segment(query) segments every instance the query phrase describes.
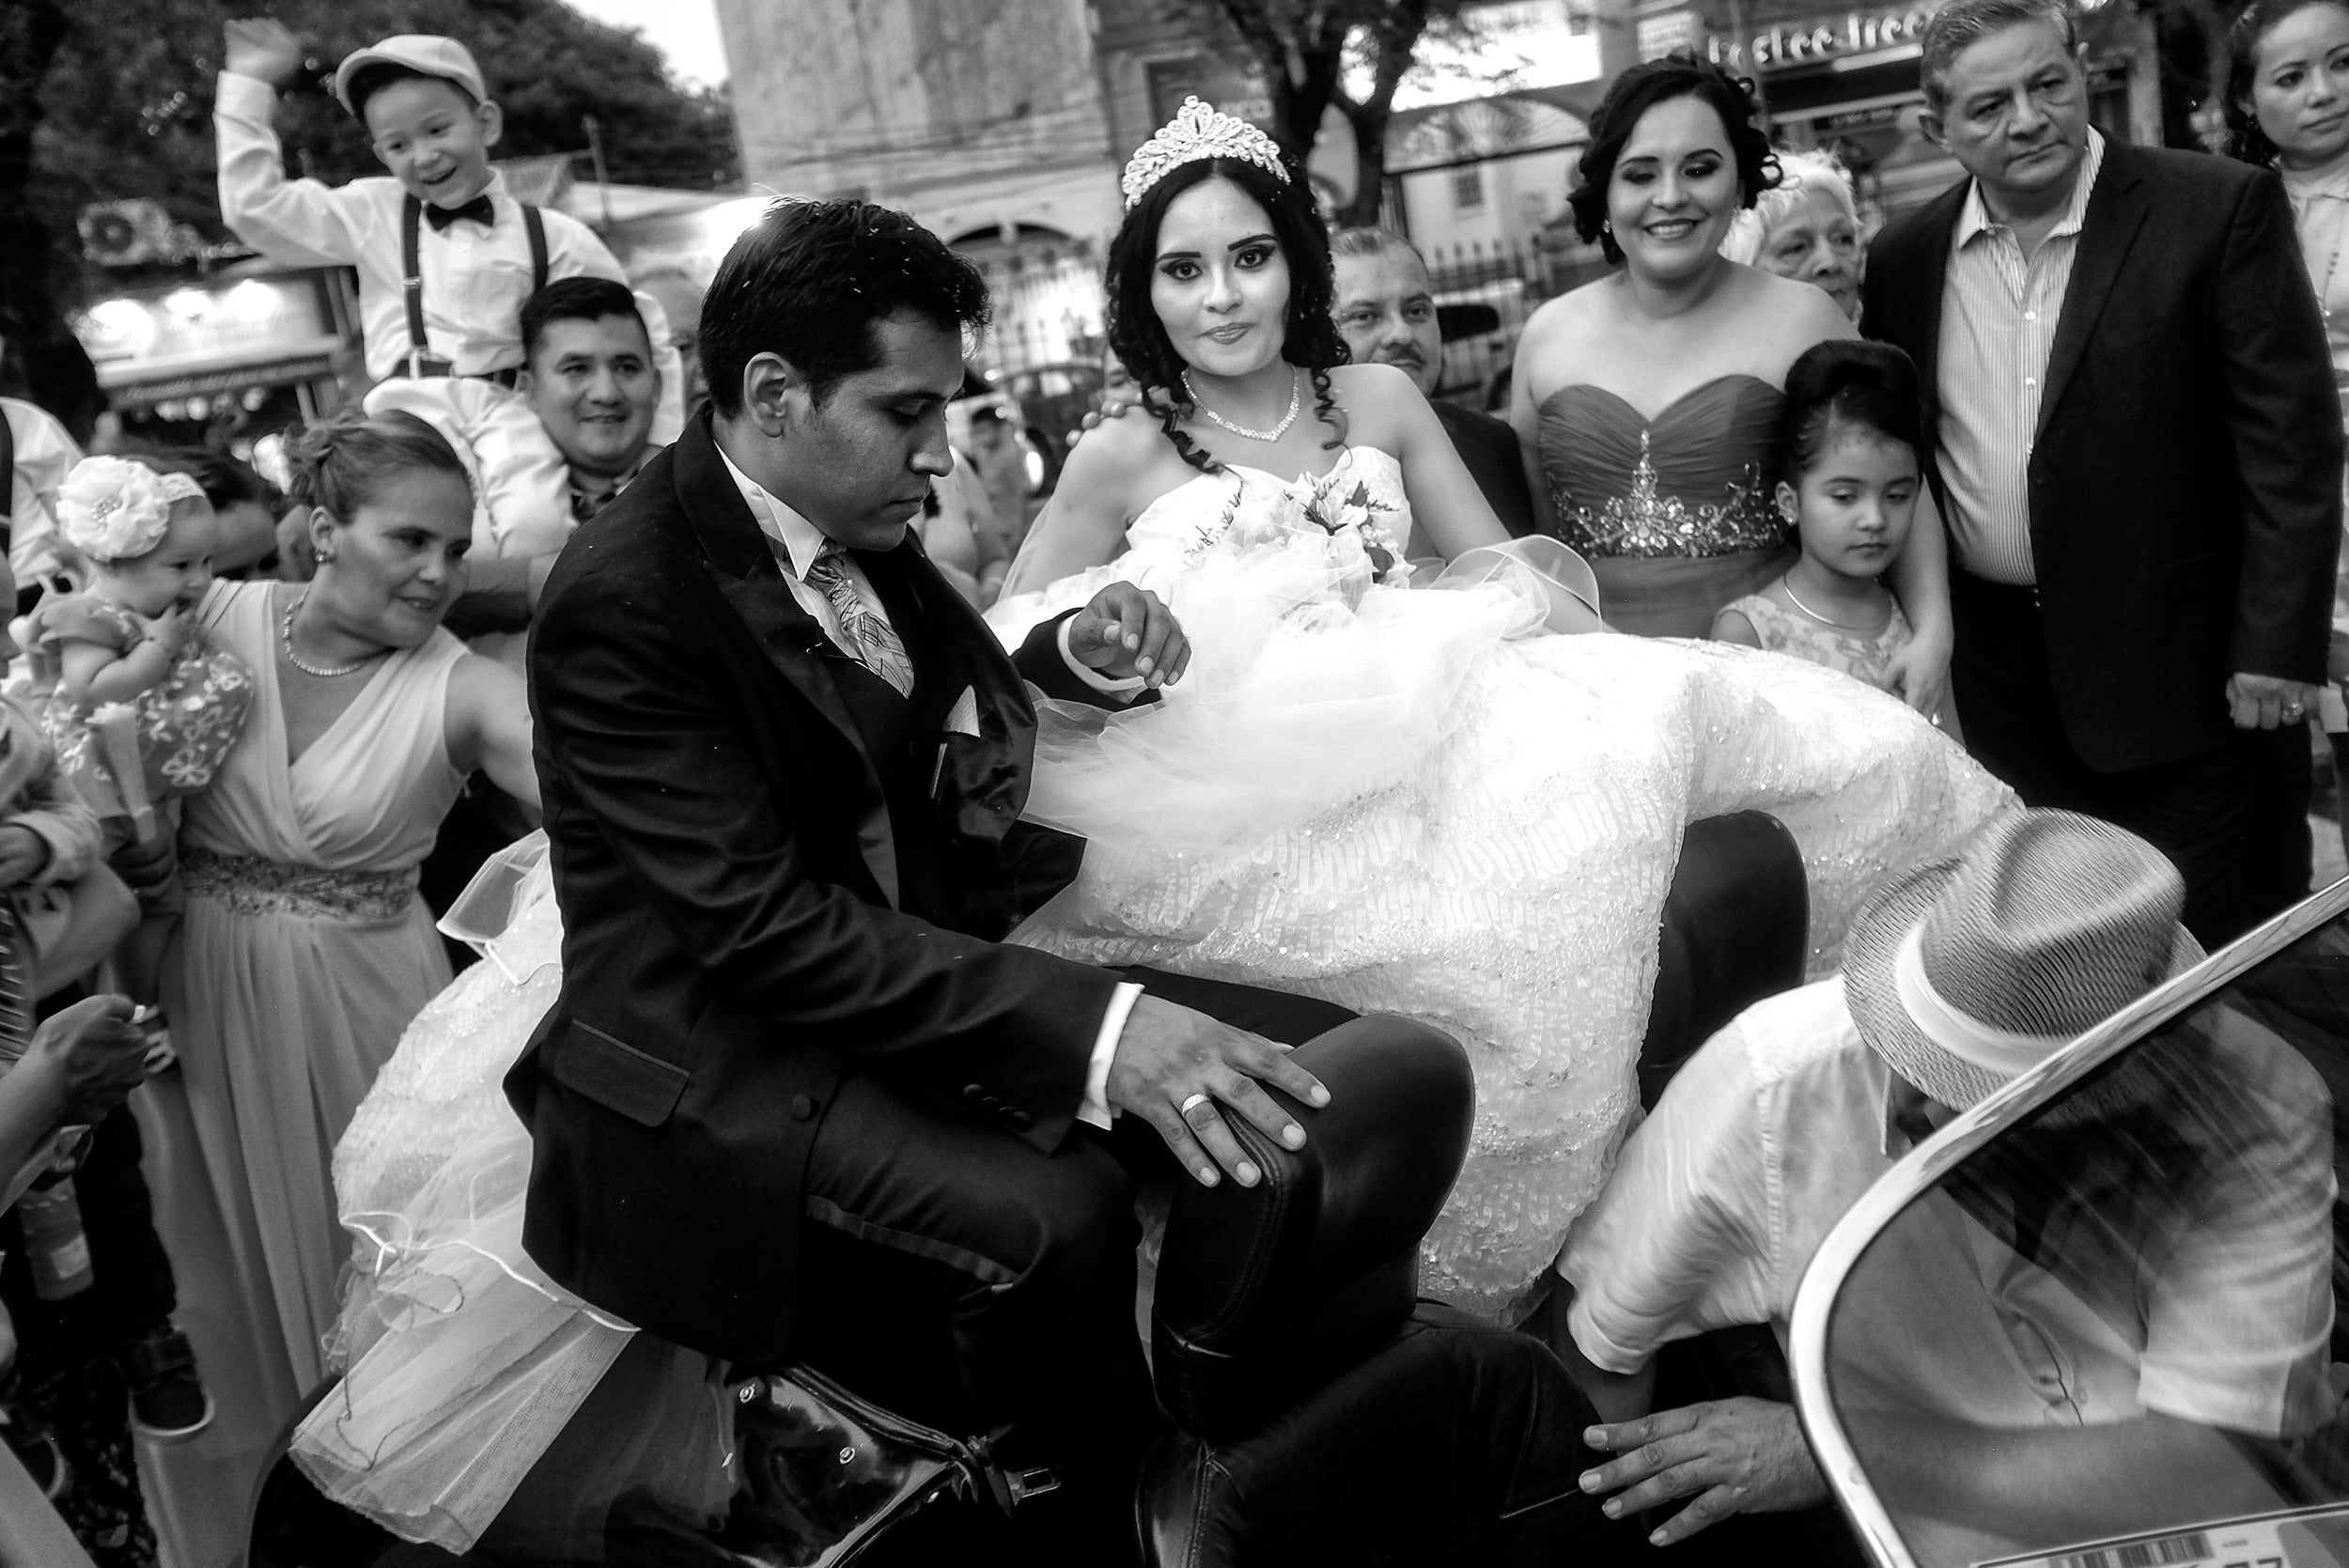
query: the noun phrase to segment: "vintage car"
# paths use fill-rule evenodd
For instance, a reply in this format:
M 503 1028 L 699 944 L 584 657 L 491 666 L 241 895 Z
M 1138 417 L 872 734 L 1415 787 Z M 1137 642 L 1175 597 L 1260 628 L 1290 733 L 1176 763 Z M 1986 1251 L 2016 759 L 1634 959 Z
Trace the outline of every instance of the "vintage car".
M 1820 1467 L 1869 1554 L 1885 1568 L 2310 1568 L 2349 1563 L 2349 1347 L 2334 1311 L 2343 1255 L 2339 1128 L 2349 1075 L 2349 882 L 2340 883 L 2190 969 L 1943 1128 L 1877 1183 L 1819 1247 L 1797 1297 L 1789 1348 L 1797 1402 Z

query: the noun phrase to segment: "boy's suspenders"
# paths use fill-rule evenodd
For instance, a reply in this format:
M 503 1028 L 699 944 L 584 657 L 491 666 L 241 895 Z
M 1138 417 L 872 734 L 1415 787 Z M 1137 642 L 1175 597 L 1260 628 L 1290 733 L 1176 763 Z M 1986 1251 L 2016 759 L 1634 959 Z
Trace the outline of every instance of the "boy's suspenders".
M 426 327 L 420 263 L 420 233 L 423 218 L 421 200 L 412 194 L 404 197 L 402 218 L 402 278 L 411 348 L 406 363 L 408 376 L 417 378 L 453 374 L 453 365 L 430 355 Z M 533 293 L 547 286 L 549 271 L 548 246 L 542 212 L 533 204 L 520 203 L 531 256 Z

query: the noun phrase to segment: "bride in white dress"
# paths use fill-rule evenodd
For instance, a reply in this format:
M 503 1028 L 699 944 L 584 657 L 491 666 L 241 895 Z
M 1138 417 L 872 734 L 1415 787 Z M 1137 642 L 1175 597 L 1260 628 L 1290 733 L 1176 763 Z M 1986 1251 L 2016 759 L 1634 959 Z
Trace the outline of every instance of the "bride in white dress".
M 1259 132 L 1193 103 L 1128 165 L 1128 212 L 1110 253 L 1111 342 L 1144 391 L 1144 403 L 1080 442 L 989 618 L 1007 640 L 1114 576 L 1159 592 L 1190 635 L 1192 664 L 1162 704 L 1114 715 L 1047 707 L 1027 815 L 1089 841 L 1080 877 L 1011 939 L 1088 962 L 1143 965 L 1270 986 L 1432 1022 L 1464 1043 L 1477 1072 L 1477 1116 L 1467 1166 L 1423 1250 L 1423 1290 L 1492 1315 L 1512 1310 L 1602 1180 L 1636 1110 L 1635 1066 L 1656 974 L 1659 914 L 1688 820 L 1750 808 L 1771 812 L 1796 833 L 1810 875 L 1813 973 L 1833 966 L 1846 922 L 1879 880 L 1969 834 L 2013 798 L 1922 717 L 1832 671 L 1716 644 L 1548 631 L 1600 629 L 1574 594 L 1593 593 L 1586 567 L 1548 540 L 1569 592 L 1489 565 L 1507 538 L 1423 396 L 1392 367 L 1340 364 L 1327 242 L 1307 194 Z M 1400 558 L 1414 518 L 1454 567 L 1424 586 Z
M 1268 139 L 1240 122 L 1191 105 L 1128 167 L 1128 215 L 1112 254 L 1112 339 L 1160 416 L 1114 420 L 1079 446 L 993 619 L 1008 639 L 1115 575 L 1168 597 L 1190 637 L 1192 664 L 1161 702 L 1113 715 L 1046 705 L 1028 815 L 1087 838 L 1081 875 L 1012 939 L 1076 957 L 1243 980 L 1431 1021 L 1464 1043 L 1478 1075 L 1478 1114 L 1467 1169 L 1426 1246 L 1423 1289 L 1499 1314 L 1545 1271 L 1637 1113 L 1634 1071 L 1657 967 L 1658 917 L 1687 821 L 1748 807 L 1772 811 L 1796 832 L 1811 877 L 1813 972 L 1831 967 L 1851 912 L 1882 877 L 1948 849 L 2013 800 L 1917 714 L 1836 673 L 1730 646 L 1545 631 L 1602 629 L 1571 551 L 1505 556 L 1505 536 L 1423 399 L 1398 371 L 1339 363 L 1326 235 Z M 334 1173 L 362 1270 L 345 1307 L 348 1380 L 296 1436 L 294 1457 L 326 1492 L 412 1537 L 467 1547 L 632 1335 L 549 1283 L 518 1247 L 528 1139 L 496 1093 L 553 990 L 555 912 L 541 892 L 479 965 L 420 1016 L 344 1141 Z M 722 1506 L 725 1446 L 714 1405 L 681 1368 L 671 1401 L 637 1433 L 656 1486 L 688 1511 Z M 1400 556 L 1415 512 L 1454 568 L 1422 586 Z

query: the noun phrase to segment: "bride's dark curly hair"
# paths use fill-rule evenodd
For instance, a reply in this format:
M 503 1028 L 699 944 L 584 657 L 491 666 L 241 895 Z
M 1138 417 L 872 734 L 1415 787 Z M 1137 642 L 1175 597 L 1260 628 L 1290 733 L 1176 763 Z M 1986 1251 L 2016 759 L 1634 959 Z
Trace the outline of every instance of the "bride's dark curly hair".
M 1159 235 L 1166 210 L 1180 194 L 1212 178 L 1234 183 L 1266 211 L 1291 280 L 1281 357 L 1309 373 L 1315 395 L 1315 414 L 1336 432 L 1326 447 L 1343 442 L 1346 422 L 1331 395 L 1329 370 L 1350 357 L 1334 321 L 1334 282 L 1327 229 L 1299 170 L 1285 182 L 1252 162 L 1218 158 L 1181 164 L 1159 179 L 1126 216 L 1110 246 L 1107 275 L 1109 341 L 1141 390 L 1143 406 L 1157 415 L 1166 435 L 1186 462 L 1205 473 L 1218 473 L 1221 465 L 1176 427 L 1193 409 L 1182 378 L 1186 366 L 1151 303 Z

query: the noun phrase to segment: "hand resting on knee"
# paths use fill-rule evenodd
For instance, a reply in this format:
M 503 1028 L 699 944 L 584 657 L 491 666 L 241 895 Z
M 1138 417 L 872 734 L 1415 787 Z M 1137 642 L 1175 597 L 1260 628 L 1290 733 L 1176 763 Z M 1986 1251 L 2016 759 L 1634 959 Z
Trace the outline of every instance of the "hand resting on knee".
M 1289 1060 L 1284 1047 L 1147 993 L 1138 999 L 1120 1037 L 1105 1086 L 1110 1105 L 1147 1119 L 1186 1170 L 1204 1186 L 1215 1186 L 1226 1172 L 1243 1186 L 1255 1186 L 1263 1173 L 1245 1153 L 1224 1119 L 1224 1110 L 1235 1111 L 1289 1150 L 1302 1147 L 1306 1140 L 1303 1128 L 1263 1090 L 1268 1083 L 1317 1109 L 1330 1103 L 1328 1092 L 1316 1079 Z

